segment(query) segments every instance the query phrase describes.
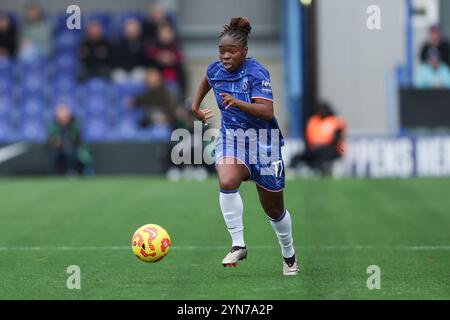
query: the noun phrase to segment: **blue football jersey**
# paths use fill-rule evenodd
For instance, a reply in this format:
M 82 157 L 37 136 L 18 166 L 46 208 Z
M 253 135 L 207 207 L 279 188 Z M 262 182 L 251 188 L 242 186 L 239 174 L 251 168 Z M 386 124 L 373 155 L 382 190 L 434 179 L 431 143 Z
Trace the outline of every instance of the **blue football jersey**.
M 228 72 L 220 61 L 214 62 L 208 66 L 206 78 L 214 92 L 218 106 L 221 112 L 222 117 L 221 124 L 221 130 L 223 133 L 228 129 L 243 129 L 244 131 L 250 129 L 266 129 L 270 136 L 270 129 L 276 129 L 279 131 L 280 145 L 283 145 L 283 138 L 277 121 L 275 117 L 268 121 L 258 118 L 243 111 L 236 107 L 229 107 L 226 111 L 222 101 L 221 93 L 228 93 L 237 99 L 251 103 L 254 103 L 257 98 L 273 101 L 273 97 L 269 72 L 263 65 L 253 58 L 247 58 L 242 67 L 234 72 Z

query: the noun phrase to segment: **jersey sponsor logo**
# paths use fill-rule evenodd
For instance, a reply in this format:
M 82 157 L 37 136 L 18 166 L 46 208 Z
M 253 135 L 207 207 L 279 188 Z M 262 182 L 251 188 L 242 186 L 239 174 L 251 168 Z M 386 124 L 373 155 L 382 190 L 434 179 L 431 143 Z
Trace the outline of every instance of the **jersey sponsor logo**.
M 263 80 L 261 83 L 262 87 L 261 91 L 266 92 L 270 92 L 270 93 L 272 92 L 271 83 L 269 81 Z
M 243 82 L 241 87 L 242 91 L 247 91 L 249 88 L 248 82 Z

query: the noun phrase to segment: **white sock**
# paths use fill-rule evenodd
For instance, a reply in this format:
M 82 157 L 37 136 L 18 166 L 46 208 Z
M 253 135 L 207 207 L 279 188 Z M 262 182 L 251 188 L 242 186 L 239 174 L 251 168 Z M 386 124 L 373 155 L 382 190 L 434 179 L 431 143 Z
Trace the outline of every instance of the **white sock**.
M 232 239 L 232 246 L 236 246 L 245 247 L 243 232 L 243 203 L 238 190 L 229 191 L 221 190 L 220 195 L 220 205 L 224 219 L 231 237 Z
M 279 243 L 281 247 L 283 257 L 288 258 L 292 257 L 295 253 L 293 246 L 291 219 L 291 217 L 289 213 L 286 208 L 280 219 L 274 220 L 270 219 L 270 222 L 279 240 Z

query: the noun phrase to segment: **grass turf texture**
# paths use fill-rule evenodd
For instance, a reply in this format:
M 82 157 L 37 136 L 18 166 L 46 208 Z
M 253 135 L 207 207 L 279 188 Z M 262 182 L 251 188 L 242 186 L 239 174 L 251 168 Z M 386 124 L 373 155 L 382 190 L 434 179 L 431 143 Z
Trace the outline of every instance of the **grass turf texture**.
M 284 198 L 293 218 L 294 238 L 303 273 L 296 277 L 283 277 L 280 251 L 275 235 L 258 202 L 254 184 L 246 183 L 240 188 L 245 207 L 244 219 L 246 241 L 250 256 L 236 268 L 223 268 L 220 263 L 230 243 L 219 208 L 217 181 L 213 179 L 203 182 L 171 182 L 154 178 L 97 178 L 89 180 L 45 179 L 0 180 L 0 299 L 450 299 L 450 196 L 450 181 L 442 179 L 410 180 L 352 180 L 288 181 Z M 165 259 L 155 264 L 147 264 L 138 260 L 129 248 L 131 235 L 139 226 L 154 222 L 167 229 L 172 239 L 173 249 Z M 81 269 L 81 290 L 66 289 L 68 265 L 78 265 Z M 381 269 L 381 290 L 367 290 L 368 265 L 378 265 Z

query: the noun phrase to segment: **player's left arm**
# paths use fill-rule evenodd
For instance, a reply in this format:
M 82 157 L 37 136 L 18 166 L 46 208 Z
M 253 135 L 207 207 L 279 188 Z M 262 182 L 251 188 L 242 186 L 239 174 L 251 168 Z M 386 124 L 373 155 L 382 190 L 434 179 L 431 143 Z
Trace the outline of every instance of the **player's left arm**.
M 227 93 L 221 93 L 222 101 L 225 106 L 225 109 L 228 109 L 230 107 L 237 107 L 242 110 L 256 117 L 266 120 L 271 120 L 274 116 L 273 102 L 271 100 L 260 98 L 254 98 L 255 103 L 251 103 L 237 99 L 236 99 L 231 95 Z

